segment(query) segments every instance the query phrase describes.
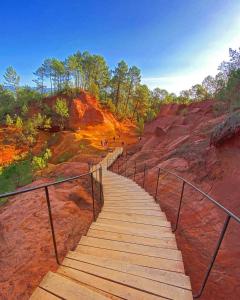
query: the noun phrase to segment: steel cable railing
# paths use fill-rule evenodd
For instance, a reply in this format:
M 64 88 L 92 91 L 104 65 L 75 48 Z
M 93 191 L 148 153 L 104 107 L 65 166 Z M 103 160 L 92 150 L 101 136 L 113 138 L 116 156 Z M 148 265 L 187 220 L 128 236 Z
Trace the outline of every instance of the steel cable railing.
M 177 231 L 180 220 L 184 194 L 186 186 L 192 187 L 195 191 L 199 193 L 205 198 L 212 203 L 222 211 L 223 211 L 226 216 L 219 236 L 212 256 L 208 266 L 201 285 L 197 293 L 192 296 L 195 298 L 200 298 L 203 292 L 214 264 L 220 248 L 231 219 L 235 220 L 236 222 L 240 224 L 240 218 L 233 213 L 218 202 L 206 193 L 200 189 L 184 178 L 178 175 L 173 172 L 160 167 L 147 167 L 147 164 L 143 164 L 142 162 L 138 162 L 142 168 L 137 170 L 137 160 L 129 160 L 123 156 L 114 163 L 108 164 L 112 171 L 127 177 L 131 177 L 135 182 L 137 174 L 142 173 L 142 180 L 141 184 L 144 189 L 146 181 L 148 169 L 157 169 L 157 176 L 156 180 L 154 197 L 156 202 L 159 192 L 159 185 L 161 174 L 169 175 L 173 176 L 182 182 L 180 195 L 175 225 L 172 231 L 175 232 Z M 134 171 L 130 174 L 127 174 L 127 170 L 131 168 Z
M 60 261 L 57 247 L 56 236 L 54 227 L 54 223 L 52 214 L 52 210 L 49 192 L 49 187 L 76 180 L 85 177 L 90 177 L 91 187 L 92 203 L 92 207 L 93 219 L 95 222 L 96 218 L 96 209 L 95 204 L 96 198 L 94 194 L 94 186 L 96 182 L 98 182 L 100 186 L 100 207 L 102 207 L 103 203 L 103 194 L 102 171 L 102 167 L 100 164 L 99 167 L 94 169 L 90 169 L 89 172 L 84 173 L 77 176 L 71 177 L 61 180 L 45 184 L 39 185 L 34 187 L 23 189 L 13 192 L 2 194 L 0 195 L 0 199 L 3 198 L 14 196 L 21 194 L 43 189 L 45 192 L 45 196 L 47 204 L 48 209 L 48 213 L 50 225 L 53 244 L 55 256 L 56 261 L 58 265 L 61 265 Z M 96 176 L 97 179 L 94 178 L 94 174 L 98 174 Z

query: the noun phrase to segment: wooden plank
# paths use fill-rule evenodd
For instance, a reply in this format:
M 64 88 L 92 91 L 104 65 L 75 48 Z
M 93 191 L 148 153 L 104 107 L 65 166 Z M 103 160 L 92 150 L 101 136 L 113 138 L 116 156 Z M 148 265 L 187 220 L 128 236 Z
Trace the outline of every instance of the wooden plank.
M 161 225 L 163 221 L 166 222 L 166 217 L 163 213 L 162 216 L 160 216 L 154 217 L 156 216 L 141 216 L 131 213 L 125 212 L 127 213 L 114 213 L 106 212 L 102 211 L 99 215 L 100 218 L 110 219 L 114 219 L 118 220 L 136 222 L 134 223 L 139 223 L 155 225 Z
M 163 298 L 152 295 L 127 286 L 123 286 L 122 284 L 119 284 L 109 280 L 104 279 L 100 277 L 77 270 L 70 268 L 61 266 L 58 270 L 58 273 L 68 277 L 72 278 L 77 281 L 90 285 L 98 289 L 119 297 L 122 299 L 127 299 L 150 300 L 166 300 L 166 298 Z M 79 298 L 79 300 L 82 300 L 82 298 Z
M 41 288 L 37 287 L 29 299 L 30 300 L 58 300 L 62 298 L 57 297 L 50 293 L 46 291 Z
M 134 244 L 120 241 L 114 241 L 98 238 L 86 236 L 82 236 L 81 241 L 80 239 L 79 245 L 83 245 L 102 248 L 103 249 L 107 249 L 125 252 L 128 253 L 132 253 L 150 256 L 155 257 L 165 258 L 171 260 L 178 260 L 182 261 L 182 256 L 180 251 L 175 249 L 167 249 L 151 246 Z
M 58 274 L 50 272 L 49 271 L 42 281 L 39 286 L 56 295 L 65 299 L 77 300 L 81 299 L 82 300 L 90 300 L 88 299 L 95 300 L 99 300 L 110 299 L 86 287 Z
M 127 227 L 131 226 L 131 228 L 135 228 L 139 230 L 143 229 L 144 230 L 148 230 L 152 232 L 159 232 L 159 233 L 163 231 L 171 231 L 170 223 L 165 221 L 164 221 L 162 225 L 152 225 L 146 224 L 134 223 L 126 221 L 111 220 L 107 219 L 98 218 L 96 222 L 97 223 L 102 224 L 106 224 L 116 226 L 120 226 Z
M 117 260 L 122 260 L 130 263 L 163 270 L 171 271 L 175 272 L 184 273 L 184 270 L 182 261 L 178 261 L 165 259 L 156 257 L 152 257 L 144 255 L 128 253 L 117 251 L 115 250 L 103 249 L 95 247 L 83 245 L 78 245 L 76 249 L 76 251 L 82 253 L 91 255 L 95 256 L 106 257 Z
M 106 268 L 101 266 L 93 265 L 83 262 L 72 260 L 67 258 L 64 260 L 64 264 L 72 268 L 77 269 L 82 272 L 86 272 L 93 275 L 101 277 L 105 279 L 113 281 L 120 284 L 141 290 L 147 293 L 151 293 L 161 297 L 176 300 L 189 300 L 193 298 L 190 291 L 174 286 L 170 286 L 164 283 L 159 282 L 151 280 L 147 278 L 140 277 L 129 273 L 126 276 L 126 273 L 111 269 Z M 62 267 L 66 272 L 70 269 Z
M 130 202 L 126 204 L 125 202 L 125 204 L 120 202 L 118 203 L 112 204 L 108 204 L 107 200 L 105 203 L 104 201 L 104 206 L 107 207 L 125 208 L 126 209 L 130 208 L 131 209 L 146 209 L 147 206 L 149 210 L 150 209 L 157 209 L 158 211 L 159 207 L 153 203 L 144 204 L 138 203 L 132 203 Z
M 191 286 L 190 282 L 189 277 L 184 274 L 166 271 L 137 265 L 128 263 L 124 261 L 115 260 L 105 257 L 100 257 L 79 253 L 75 251 L 70 251 L 67 255 L 67 257 L 76 260 L 112 269 L 131 274 L 146 278 L 157 281 L 180 287 L 191 290 Z
M 163 232 L 163 230 L 161 233 L 157 232 L 158 233 L 147 230 L 142 230 L 144 229 L 138 230 L 134 228 L 130 228 L 110 225 L 108 224 L 103 224 L 94 222 L 90 227 L 90 228 L 94 229 L 98 229 L 107 231 L 112 232 L 116 232 L 128 234 L 134 234 L 132 235 L 147 237 L 160 239 L 167 238 L 173 238 L 174 236 L 174 235 L 171 231 L 167 232 Z
M 113 240 L 126 242 L 136 244 L 142 244 L 142 245 L 158 247 L 162 248 L 177 249 L 176 240 L 175 242 L 175 237 L 174 237 L 170 239 L 161 239 L 163 240 L 157 239 L 144 237 L 127 234 L 111 232 L 100 230 L 93 229 L 89 229 L 87 235 L 88 236 L 93 237 L 97 237 L 108 240 Z
M 115 208 L 111 208 L 103 207 L 102 211 L 105 212 L 123 213 L 132 213 L 136 215 L 146 216 L 144 215 L 151 216 L 162 216 L 164 213 L 158 209 L 150 210 L 152 209 L 137 209 L 139 210 L 131 209 L 127 209 L 127 211 L 124 207 L 124 209 Z

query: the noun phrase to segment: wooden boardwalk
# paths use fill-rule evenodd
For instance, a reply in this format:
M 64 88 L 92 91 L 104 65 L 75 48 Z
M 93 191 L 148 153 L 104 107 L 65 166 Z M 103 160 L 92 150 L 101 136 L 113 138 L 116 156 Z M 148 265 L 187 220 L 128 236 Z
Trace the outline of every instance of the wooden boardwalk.
M 189 277 L 185 275 L 181 252 L 177 248 L 175 237 L 171 230 L 171 227 L 164 214 L 151 196 L 139 186 L 131 180 L 106 170 L 107 159 L 111 158 L 115 159 L 121 150 L 116 148 L 116 151 L 110 154 L 102 161 L 103 171 L 104 196 L 105 200 L 104 206 L 96 222 L 92 223 L 87 235 L 82 237 L 75 251 L 70 251 L 65 258 L 56 273 L 48 272 L 31 297 L 32 300 L 71 299 L 87 300 L 92 299 L 134 299 L 138 300 L 163 299 L 186 300 L 193 299 Z

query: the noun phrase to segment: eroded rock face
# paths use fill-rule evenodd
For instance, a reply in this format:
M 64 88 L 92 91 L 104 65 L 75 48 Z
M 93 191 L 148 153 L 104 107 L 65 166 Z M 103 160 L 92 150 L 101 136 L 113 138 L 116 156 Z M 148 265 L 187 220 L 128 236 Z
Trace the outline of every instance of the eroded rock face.
M 84 126 L 100 124 L 104 123 L 104 113 L 100 108 L 98 103 L 95 98 L 91 97 L 90 95 L 83 92 L 82 92 L 78 98 L 74 99 L 70 102 L 70 110 L 69 125 L 70 129 L 77 130 Z
M 145 126 L 145 132 L 140 143 L 129 149 L 128 163 L 130 167 L 127 174 L 134 174 L 134 160 L 138 161 L 136 179 L 141 186 L 143 179 L 143 173 L 144 165 L 149 166 L 145 180 L 145 187 L 153 196 L 156 192 L 156 180 L 158 176 L 158 166 L 168 169 L 187 179 L 195 185 L 210 195 L 219 202 L 239 216 L 240 212 L 240 186 L 239 182 L 240 174 L 240 136 L 238 135 L 224 143 L 219 149 L 210 145 L 210 136 L 214 127 L 225 119 L 226 115 L 216 117 L 213 111 L 214 101 L 205 101 L 201 103 L 194 103 L 187 106 L 170 105 L 164 106 L 156 119 Z M 178 230 L 176 234 L 179 247 L 182 251 L 185 265 L 186 273 L 190 275 L 193 291 L 197 292 L 201 284 L 208 266 L 226 216 L 209 201 L 192 188 L 186 185 L 184 195 Z M 201 300 L 223 300 L 227 299 L 236 300 L 240 299 L 240 288 L 239 283 L 240 265 L 239 261 L 240 253 L 239 225 L 232 220 L 220 251 Z M 166 212 L 168 218 L 174 226 L 182 188 L 182 181 L 162 172 L 160 176 L 157 196 L 162 209 Z M 159 128 L 164 129 L 166 134 L 155 135 Z M 121 171 L 124 175 L 125 170 L 123 165 Z M 184 117 L 182 112 L 184 108 Z
M 57 265 L 55 259 L 49 222 L 48 211 L 44 191 L 44 189 L 39 190 L 16 196 L 9 199 L 9 204 L 5 207 L 0 208 L 0 267 L 1 271 L 0 276 L 0 299 L 12 300 L 19 299 L 23 300 L 28 299 L 44 275 L 50 270 L 57 270 Z M 90 184 L 90 179 L 86 177 L 85 178 L 57 185 L 49 189 L 50 198 L 58 250 L 61 261 L 68 251 L 75 248 L 82 234 L 85 234 L 92 221 L 92 202 Z M 63 164 L 56 168 L 53 179 L 43 179 L 33 182 L 29 187 L 46 183 L 60 177 L 79 175 L 81 173 L 87 172 L 88 168 L 87 164 L 73 162 Z

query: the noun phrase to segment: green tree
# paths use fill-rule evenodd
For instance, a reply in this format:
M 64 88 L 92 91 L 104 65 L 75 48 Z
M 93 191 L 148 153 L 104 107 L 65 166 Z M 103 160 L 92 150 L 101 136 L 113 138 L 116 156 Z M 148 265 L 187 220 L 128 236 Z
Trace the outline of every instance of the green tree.
M 235 108 L 240 106 L 240 69 L 236 70 L 235 70 L 230 73 L 229 76 L 226 86 L 218 93 L 218 97 L 219 99 L 227 102 L 230 110 L 232 110 Z
M 61 127 L 63 130 L 64 126 L 64 119 L 68 118 L 69 116 L 69 112 L 67 103 L 65 99 L 61 98 L 57 98 L 55 106 L 55 110 L 57 114 L 61 117 Z
M 39 67 L 33 74 L 33 75 L 37 77 L 32 81 L 36 84 L 36 86 L 38 91 L 40 91 L 41 95 L 43 95 L 45 87 L 44 82 L 46 74 L 45 66 L 43 65 Z
M 5 74 L 3 76 L 5 81 L 4 83 L 6 86 L 11 88 L 16 92 L 17 89 L 19 85 L 20 80 L 20 76 L 17 73 L 15 69 L 11 66 L 9 66 L 6 70 Z
M 137 86 L 133 99 L 133 107 L 132 118 L 133 120 L 136 116 L 138 120 L 146 117 L 147 110 L 149 106 L 150 96 L 150 92 L 147 86 L 145 85 L 141 85 Z
M 9 114 L 7 114 L 6 117 L 6 125 L 9 126 L 13 125 L 13 120 Z
M 128 70 L 128 66 L 123 60 L 119 62 L 117 66 L 114 70 L 113 73 L 112 84 L 114 96 L 114 100 L 116 107 L 117 110 L 119 105 L 119 104 L 123 97 L 126 85 L 127 79 Z
M 135 66 L 133 66 L 129 68 L 127 75 L 127 94 L 125 104 L 125 114 L 127 110 L 127 109 L 129 105 L 129 102 L 137 85 L 139 85 L 141 81 L 141 73 L 140 69 Z

